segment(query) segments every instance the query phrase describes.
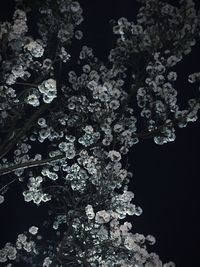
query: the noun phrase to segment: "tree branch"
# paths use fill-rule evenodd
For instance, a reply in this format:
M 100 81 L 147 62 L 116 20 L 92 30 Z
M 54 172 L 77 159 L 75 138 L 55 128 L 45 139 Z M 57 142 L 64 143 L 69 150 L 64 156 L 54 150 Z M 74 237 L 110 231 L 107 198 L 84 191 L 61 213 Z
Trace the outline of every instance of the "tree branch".
M 14 146 L 21 137 L 30 129 L 32 125 L 38 117 L 41 114 L 45 111 L 46 111 L 49 106 L 49 104 L 44 104 L 35 112 L 22 129 L 20 130 L 19 131 L 12 140 L 13 141 L 9 141 L 7 137 L 6 139 L 0 147 L 0 159 L 6 155 Z
M 54 157 L 41 160 L 34 160 L 21 163 L 17 164 L 7 167 L 0 169 L 0 175 L 4 175 L 15 171 L 29 168 L 39 166 L 44 165 L 51 162 L 63 159 L 66 157 L 63 155 L 59 155 Z

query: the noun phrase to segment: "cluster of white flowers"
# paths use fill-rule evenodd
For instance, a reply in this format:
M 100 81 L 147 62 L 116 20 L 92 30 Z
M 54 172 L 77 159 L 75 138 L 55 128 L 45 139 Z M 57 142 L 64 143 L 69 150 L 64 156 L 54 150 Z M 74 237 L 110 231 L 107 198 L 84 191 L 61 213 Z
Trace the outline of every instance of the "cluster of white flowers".
M 4 263 L 10 260 L 12 261 L 16 260 L 19 250 L 23 250 L 29 253 L 32 252 L 36 254 L 38 253 L 36 249 L 36 245 L 34 241 L 30 240 L 30 241 L 27 240 L 27 236 L 24 234 L 19 234 L 16 241 L 16 244 L 14 245 L 10 243 L 9 242 L 5 244 L 4 248 L 0 249 L 0 263 Z M 13 266 L 11 263 L 7 265 L 5 266 Z M 34 236 L 36 233 L 34 228 L 34 230 Z
M 61 142 L 59 145 L 60 150 L 64 152 L 66 156 L 66 158 L 71 159 L 73 159 L 74 158 L 76 154 L 75 147 L 73 142 Z
M 37 132 L 38 133 L 34 132 L 34 135 L 31 136 L 31 141 L 35 141 L 36 139 L 41 143 L 42 143 L 47 139 L 49 139 L 51 141 L 56 138 L 60 138 L 63 137 L 64 133 L 62 132 L 59 133 L 55 131 L 51 126 L 50 128 L 45 118 L 39 118 L 38 121 L 39 128 Z M 37 138 L 36 136 L 37 134 Z
M 83 166 L 90 175 L 91 183 L 97 186 L 99 183 L 102 177 L 101 174 L 101 163 L 99 159 L 95 156 L 89 156 L 86 150 L 81 150 L 79 154 L 80 156 L 81 157 L 77 160 L 79 164 Z
M 79 57 L 81 60 L 84 60 L 88 58 L 89 60 L 89 58 L 93 58 L 94 56 L 92 48 L 89 48 L 89 47 L 85 45 L 82 47 L 82 51 L 81 49 Z
M 45 176 L 52 180 L 54 180 L 54 181 L 58 179 L 58 174 L 56 172 L 52 172 L 47 168 L 43 168 L 41 172 L 43 176 Z
M 85 208 L 85 211 L 87 216 L 89 220 L 93 219 L 95 216 L 95 215 L 92 205 L 88 204 Z
M 28 253 L 32 252 L 33 253 L 37 255 L 38 253 L 37 249 L 36 248 L 36 243 L 33 241 L 32 240 L 28 241 L 27 236 L 24 234 L 19 234 L 17 238 L 16 242 L 14 245 L 10 243 L 9 242 L 5 244 L 4 248 L 0 249 L 0 263 L 5 263 L 11 260 L 11 261 L 15 261 L 17 258 L 19 251 L 22 250 Z M 13 266 L 11 263 L 8 263 L 8 265 L 3 265 L 8 267 Z
M 31 42 L 25 45 L 24 48 L 24 49 L 29 51 L 33 57 L 38 58 L 42 57 L 44 52 L 44 49 L 42 45 L 36 41 L 31 41 Z
M 39 97 L 35 94 L 30 94 L 27 98 L 26 100 L 28 104 L 29 104 L 34 107 L 36 107 L 40 105 Z
M 65 177 L 66 180 L 71 182 L 71 187 L 73 190 L 77 190 L 82 192 L 83 191 L 86 189 L 86 183 L 89 177 L 86 171 L 82 168 L 76 163 L 74 163 L 74 164 L 66 168 L 65 169 L 66 173 L 67 171 L 67 175 Z
M 43 94 L 43 101 L 46 103 L 51 103 L 52 101 L 57 95 L 56 81 L 53 79 L 49 79 L 44 81 L 38 86 L 39 91 Z
M 51 198 L 51 196 L 47 194 L 42 192 L 41 184 L 43 180 L 41 176 L 39 176 L 35 178 L 34 177 L 30 177 L 28 187 L 29 189 L 24 191 L 23 193 L 24 197 L 24 200 L 27 202 L 33 201 L 35 204 L 39 205 L 42 201 L 45 202 L 49 201 Z
M 59 254 L 65 258 L 77 255 L 77 266 L 82 264 L 81 258 L 92 267 L 113 267 L 117 266 L 130 267 L 175 267 L 172 262 L 163 264 L 156 254 L 147 252 L 146 244 L 153 245 L 156 239 L 150 235 L 145 236 L 137 233 L 131 233 L 132 223 L 119 224 L 128 215 L 140 216 L 142 209 L 131 202 L 135 195 L 128 190 L 128 184 L 133 175 L 123 165 L 122 156 L 128 153 L 131 147 L 138 143 L 143 134 L 136 124 L 141 117 L 145 126 L 144 135 L 153 137 L 155 143 L 161 145 L 175 140 L 175 126 L 184 127 L 190 122 L 196 121 L 200 104 L 198 99 L 188 99 L 188 110 L 180 110 L 177 104 L 177 92 L 174 88 L 178 75 L 173 69 L 191 49 L 195 42 L 198 21 L 191 1 L 183 1 L 182 12 L 178 8 L 164 2 L 155 0 L 137 0 L 142 3 L 136 23 L 121 17 L 114 25 L 113 32 L 119 37 L 116 44 L 109 54 L 110 64 L 104 64 L 95 57 L 91 48 L 82 46 L 77 62 L 80 70 L 67 69 L 67 76 L 58 77 L 63 72 L 62 66 L 72 58 L 68 53 L 73 37 L 80 40 L 84 34 L 75 28 L 82 22 L 82 8 L 76 0 L 45 0 L 40 3 L 38 24 L 40 39 L 35 39 L 27 36 L 26 13 L 18 9 L 14 12 L 13 23 L 0 23 L 0 40 L 4 45 L 8 40 L 11 51 L 7 58 L 1 54 L 3 84 L 0 88 L 0 124 L 5 129 L 18 124 L 11 118 L 18 118 L 18 113 L 29 114 L 27 104 L 38 108 L 29 121 L 23 125 L 27 138 L 22 137 L 9 152 L 13 151 L 13 162 L 20 165 L 30 161 L 30 142 L 43 152 L 36 155 L 34 160 L 45 166 L 39 167 L 42 176 L 33 177 L 35 173 L 27 168 L 28 180 L 28 189 L 22 193 L 26 202 L 32 201 L 37 205 L 52 199 L 56 200 L 62 215 L 52 208 L 53 221 L 50 225 L 55 231 L 57 238 L 50 243 L 56 242 L 49 246 L 49 251 L 44 252 L 43 267 L 49 267 L 53 262 L 54 256 Z M 0 262 L 16 259 L 17 249 L 36 253 L 35 241 L 27 241 L 27 235 L 21 234 L 17 239 L 16 248 L 9 243 L 0 252 Z M 60 253 L 59 239 L 61 235 L 60 226 L 70 225 L 72 222 L 71 233 L 63 239 L 65 250 Z M 188 82 L 193 84 L 200 82 L 200 73 L 193 73 L 188 76 Z M 27 179 L 22 168 L 14 172 L 24 184 Z M 28 229 L 32 239 L 37 238 L 38 227 L 33 226 Z M 16 132 L 12 131 L 7 141 L 8 147 L 15 141 Z M 55 105 L 45 105 L 43 110 L 39 108 L 41 95 L 44 103 L 50 104 L 55 98 Z M 59 44 L 55 52 L 51 51 L 54 45 L 51 40 L 55 35 Z M 0 167 L 10 168 L 7 158 L 3 158 Z M 129 107 L 132 96 L 137 97 L 133 109 Z M 61 200 L 71 208 L 66 215 L 66 207 L 61 207 Z M 52 186 L 52 194 L 43 193 Z M 0 194 L 0 203 L 4 202 L 4 196 Z M 76 247 L 72 250 L 74 240 L 76 236 Z M 58 87 L 61 98 L 57 99 Z M 171 45 L 166 50 L 166 43 Z M 160 18 L 163 29 L 158 22 Z M 122 194 L 115 189 L 123 190 Z M 18 120 L 22 123 L 23 117 Z
M 140 216 L 142 212 L 142 210 L 140 207 L 136 207 L 134 204 L 130 203 L 133 198 L 134 198 L 134 194 L 133 192 L 124 190 L 123 194 L 114 196 L 111 201 L 111 205 L 110 208 L 119 214 L 119 218 L 123 220 L 126 216 L 126 214 L 133 216 L 132 215 Z
M 64 63 L 65 63 L 69 60 L 70 60 L 71 57 L 69 53 L 67 53 L 64 47 L 61 47 L 61 50 L 59 56 Z
M 87 125 L 89 126 L 84 127 L 83 130 L 86 133 L 78 139 L 78 142 L 84 146 L 85 147 L 87 147 L 95 143 L 97 143 L 97 141 L 98 141 L 100 137 L 100 133 L 99 132 L 95 132 L 93 128 L 92 127 L 92 126 Z
M 96 222 L 101 224 L 102 223 L 108 223 L 110 221 L 111 217 L 109 213 L 110 212 L 108 212 L 104 210 L 100 210 L 102 211 L 98 211 L 95 216 L 95 220 Z
M 5 76 L 6 80 L 6 84 L 8 85 L 12 85 L 15 84 L 15 83 L 19 77 L 20 78 L 25 79 L 26 77 L 30 77 L 30 73 L 27 71 L 26 70 L 27 66 L 25 66 L 21 60 L 22 59 L 18 60 L 17 60 L 16 64 L 13 64 L 13 66 L 11 70 L 12 71 L 8 73 L 7 72 Z M 9 93 L 13 94 L 14 92 L 10 93 L 12 92 L 9 90 L 11 92 L 6 92 Z
M 0 249 L 0 261 L 1 263 L 5 262 L 9 259 L 10 260 L 14 260 L 16 259 L 17 251 L 15 247 L 10 243 L 6 243 L 4 248 L 2 249 Z
M 89 225 L 85 228 L 87 232 L 91 234 L 95 238 L 94 240 L 95 244 L 100 244 L 106 242 L 108 245 L 108 239 L 112 244 L 112 252 L 113 258 L 111 263 L 110 260 L 110 252 L 109 247 L 104 248 L 98 246 L 99 252 L 104 253 L 104 260 L 102 260 L 102 257 L 97 257 L 93 250 L 89 250 L 90 252 L 90 258 L 89 262 L 94 262 L 95 258 L 98 262 L 99 266 L 113 266 L 113 267 L 117 264 L 125 264 L 119 266 L 133 266 L 134 261 L 135 265 L 134 266 L 164 266 L 161 262 L 156 254 L 147 252 L 145 243 L 147 242 L 152 245 L 155 243 L 155 238 L 150 235 L 145 236 L 137 233 L 135 234 L 130 233 L 131 227 L 132 229 L 132 224 L 128 222 L 124 222 L 121 226 L 119 222 L 119 217 L 117 213 L 110 210 L 102 210 L 98 211 L 95 216 L 92 205 L 86 205 L 85 210 L 88 220 L 92 222 L 95 217 L 96 226 Z M 128 250 L 131 257 L 131 259 L 121 259 L 119 250 L 120 248 Z M 172 262 L 170 262 L 165 266 L 170 266 L 174 266 Z M 116 247 L 117 253 L 114 252 Z M 158 263 L 162 265 L 154 265 Z M 106 226 L 109 222 L 109 227 Z
M 14 24 L 13 23 L 10 33 L 9 31 L 8 39 L 9 41 L 16 40 L 20 40 L 22 36 L 23 36 L 27 33 L 28 29 L 26 22 L 27 21 L 27 17 L 25 12 L 21 10 L 17 9 L 14 14 L 13 16 Z
M 49 33 L 53 32 L 57 32 L 57 36 L 59 40 L 62 44 L 70 43 L 71 39 L 73 38 L 76 26 L 78 26 L 83 20 L 82 13 L 82 9 L 77 1 L 67 0 L 69 1 L 58 0 L 54 3 L 49 2 L 51 1 L 45 1 L 43 5 L 41 6 L 40 11 L 40 18 L 38 24 L 39 29 L 39 33 L 42 37 L 46 44 L 49 40 L 48 39 Z M 55 6 L 56 4 L 56 8 L 57 12 L 55 16 Z
M 200 80 L 200 72 L 196 73 L 193 73 L 188 76 L 188 81 L 191 83 L 199 82 Z
M 173 53 L 168 48 L 161 57 L 159 53 L 155 53 L 155 63 L 149 62 L 145 69 L 151 76 L 146 78 L 146 85 L 137 90 L 137 94 L 138 106 L 142 108 L 141 117 L 144 117 L 147 121 L 149 131 L 155 130 L 155 118 L 153 118 L 154 110 L 159 119 L 163 120 L 164 125 L 168 115 L 168 111 L 173 112 L 177 120 L 176 112 L 180 113 L 176 100 L 177 93 L 171 84 L 177 77 L 176 73 L 172 72 L 167 73 L 168 69 L 175 66 L 178 62 L 182 60 L 183 54 L 187 54 L 191 52 L 191 48 L 195 43 L 194 36 L 198 34 L 198 25 L 195 8 L 191 0 L 191 4 L 187 4 L 187 0 L 183 5 L 187 14 L 185 18 L 178 8 L 161 1 L 158 4 L 158 10 L 155 12 L 160 12 L 159 20 L 162 17 L 167 22 L 166 25 L 173 25 L 170 31 L 166 30 L 166 40 L 171 40 L 175 35 L 175 40 L 171 42 Z M 120 18 L 117 23 L 113 28 L 114 33 L 120 35 L 116 49 L 111 50 L 110 59 L 113 64 L 120 64 L 123 70 L 129 60 L 133 52 L 139 53 L 141 51 L 145 51 L 152 47 L 156 49 L 164 46 L 163 40 L 157 33 L 159 32 L 157 28 L 156 17 L 152 17 L 155 11 L 154 5 L 158 2 L 154 1 L 141 2 L 144 4 L 139 11 L 137 19 L 137 24 L 130 22 L 125 18 Z M 157 144 L 163 144 L 169 142 L 174 141 L 175 137 L 174 129 L 172 126 L 167 128 L 167 131 L 162 130 L 161 134 L 153 139 Z M 185 114 L 185 122 L 190 121 L 191 116 L 193 121 L 198 117 L 196 116 L 198 109 L 196 105 L 191 115 Z M 198 79 L 198 74 L 189 76 L 189 81 L 192 82 Z M 187 35 L 184 42 L 179 42 L 180 36 L 183 38 Z M 183 124 L 181 116 L 179 125 Z M 178 49 L 173 48 L 179 43 Z M 161 100 L 158 100 L 158 96 L 160 96 Z M 179 29 L 177 35 L 177 28 Z M 169 82 L 164 81 L 168 79 Z
M 66 224 L 67 221 L 66 216 L 67 215 L 57 215 L 56 219 L 53 224 L 53 229 L 57 230 L 61 224 Z
M 48 257 L 47 256 L 44 260 L 44 261 L 42 266 L 45 267 L 49 267 L 52 262 L 52 260 Z
M 118 152 L 114 150 L 110 151 L 109 150 L 108 157 L 112 160 L 110 161 L 117 162 L 121 160 L 121 154 Z

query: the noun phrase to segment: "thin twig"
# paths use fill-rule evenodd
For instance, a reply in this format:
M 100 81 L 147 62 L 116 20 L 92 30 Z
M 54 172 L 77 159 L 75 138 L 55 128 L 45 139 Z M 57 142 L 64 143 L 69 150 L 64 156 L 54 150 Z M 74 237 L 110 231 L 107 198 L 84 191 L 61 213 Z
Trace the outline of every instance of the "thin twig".
M 66 157 L 63 155 L 59 155 L 54 157 L 41 160 L 34 160 L 21 163 L 17 164 L 7 167 L 0 169 L 0 175 L 4 175 L 8 173 L 10 173 L 16 171 L 20 169 L 20 170 L 29 168 L 39 166 L 44 165 L 51 162 L 63 159 Z
M 2 145 L 1 144 L 0 151 L 3 151 L 0 154 L 0 159 L 6 155 L 14 146 L 21 137 L 30 129 L 32 125 L 35 121 L 49 106 L 48 104 L 44 104 L 35 112 L 22 129 L 15 135 L 14 139 L 10 142 L 10 141 L 6 139 Z
M 18 178 L 17 177 L 15 178 L 1 188 L 0 189 L 0 193 L 7 187 L 11 184 L 15 182 Z

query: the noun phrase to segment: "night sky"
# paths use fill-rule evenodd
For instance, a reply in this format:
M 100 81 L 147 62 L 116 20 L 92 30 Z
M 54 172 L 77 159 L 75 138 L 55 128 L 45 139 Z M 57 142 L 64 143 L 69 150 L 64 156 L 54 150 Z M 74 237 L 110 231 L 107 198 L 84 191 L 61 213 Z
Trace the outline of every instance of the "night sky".
M 176 139 L 174 142 L 159 146 L 154 143 L 152 139 L 143 141 L 133 147 L 129 154 L 129 160 L 133 174 L 133 181 L 131 181 L 129 190 L 135 192 L 135 199 L 134 203 L 142 207 L 144 213 L 139 217 L 133 217 L 127 216 L 127 220 L 131 221 L 133 225 L 133 231 L 146 235 L 151 234 L 155 236 L 157 240 L 156 244 L 150 248 L 156 252 L 164 262 L 172 260 L 177 264 L 177 267 L 196 267 L 199 257 L 200 229 L 200 219 L 199 215 L 200 209 L 199 178 L 200 124 L 199 119 L 196 123 L 189 123 L 187 127 L 182 129 L 176 128 Z M 82 43 L 94 49 L 94 55 L 105 61 L 113 42 L 111 38 L 112 29 L 108 21 L 112 18 L 126 17 L 130 19 L 134 18 L 137 10 L 137 6 L 134 0 L 84 0 L 82 4 L 84 11 L 83 15 L 85 20 L 82 26 L 85 36 Z M 30 203 L 24 203 L 20 187 L 13 185 L 8 192 L 7 199 L 4 204 L 0 206 L 0 246 L 9 241 L 15 242 L 18 233 L 21 233 L 28 228 L 30 224 L 36 225 L 43 220 L 43 209 Z M 198 44 L 192 53 L 179 63 L 176 69 L 178 72 L 179 78 L 177 82 L 177 89 L 179 93 L 178 99 L 180 106 L 185 107 L 187 97 L 192 97 L 198 94 L 198 89 L 190 88 L 186 76 L 190 73 L 200 70 L 199 58 L 200 54 L 200 44 Z M 10 19 L 13 9 L 13 1 L 3 0 L 0 3 L 1 19 Z

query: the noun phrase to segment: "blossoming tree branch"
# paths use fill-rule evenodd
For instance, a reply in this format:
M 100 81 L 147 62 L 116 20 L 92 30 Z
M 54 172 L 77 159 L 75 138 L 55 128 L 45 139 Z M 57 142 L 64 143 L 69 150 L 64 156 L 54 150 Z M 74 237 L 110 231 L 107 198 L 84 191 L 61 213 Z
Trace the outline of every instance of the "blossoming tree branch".
M 0 204 L 5 205 L 4 199 L 11 184 L 15 183 L 24 184 L 22 194 L 25 202 L 32 202 L 36 205 L 43 205 L 49 210 L 49 215 L 43 225 L 31 225 L 16 237 L 16 243 L 7 242 L 0 250 L 0 262 L 8 267 L 24 262 L 33 267 L 43 266 L 47 267 L 51 266 L 132 267 L 175 267 L 174 262 L 162 263 L 157 254 L 148 252 L 148 247 L 156 242 L 152 235 L 145 236 L 134 231 L 130 222 L 120 222 L 127 214 L 139 216 L 143 210 L 132 202 L 135 194 L 127 189 L 132 173 L 128 170 L 129 164 L 125 164 L 130 149 L 147 138 L 152 138 L 157 145 L 162 145 L 175 140 L 177 127 L 184 128 L 190 122 L 195 122 L 200 105 L 199 97 L 187 100 L 188 108 L 180 110 L 177 99 L 176 81 L 179 74 L 174 69 L 192 50 L 193 46 L 198 45 L 200 29 L 199 19 L 200 15 L 192 0 L 181 0 L 174 6 L 164 1 L 152 0 L 138 0 L 140 7 L 136 18 L 130 21 L 123 17 L 112 21 L 115 45 L 111 50 L 106 62 L 100 61 L 94 54 L 92 48 L 81 44 L 82 35 L 81 24 L 83 20 L 82 9 L 79 3 L 73 0 L 45 0 L 41 1 L 15 0 L 16 5 L 12 21 L 0 22 L 0 183 Z M 193 83 L 197 91 L 200 78 L 200 73 L 191 73 L 188 77 L 188 82 Z M 27 19 L 31 13 L 35 15 L 37 32 L 31 33 L 32 21 Z M 80 47 L 79 51 L 73 51 L 74 43 Z

